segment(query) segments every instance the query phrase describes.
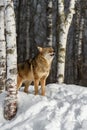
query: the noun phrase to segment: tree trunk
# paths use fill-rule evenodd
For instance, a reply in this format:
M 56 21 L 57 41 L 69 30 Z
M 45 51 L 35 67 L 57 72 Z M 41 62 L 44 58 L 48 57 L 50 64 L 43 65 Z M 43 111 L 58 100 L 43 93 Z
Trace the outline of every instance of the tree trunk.
M 17 82 L 17 59 L 16 44 L 16 33 L 15 16 L 14 12 L 13 1 L 11 0 L 4 0 L 5 6 L 5 16 L 6 32 L 6 33 L 7 51 L 6 49 L 7 57 L 7 73 L 6 86 L 7 94 L 5 100 L 4 115 L 5 118 L 9 120 L 13 118 L 16 114 L 17 108 L 17 92 L 16 88 Z
M 51 71 L 48 80 L 49 78 L 49 82 L 48 83 L 52 82 L 50 83 L 57 82 L 57 62 L 58 58 L 57 57 L 58 55 L 57 50 L 58 52 L 57 41 L 57 20 L 58 16 L 57 18 L 58 13 L 57 4 L 57 0 L 52 0 L 52 12 L 51 13 L 52 17 L 51 22 L 52 20 L 52 28 L 51 26 L 52 34 L 52 45 L 55 51 L 55 56 L 52 63 L 51 67 Z
M 84 20 L 84 19 L 85 18 L 81 17 L 80 21 L 79 34 L 78 49 L 78 61 L 82 61 L 82 45 L 83 33 Z
M 78 52 L 77 54 L 78 50 L 79 34 L 80 23 L 81 13 L 81 5 L 80 0 L 78 0 L 76 3 L 75 13 L 76 11 L 75 15 L 74 20 L 74 33 L 75 31 L 74 36 L 74 40 L 75 38 L 73 46 L 74 50 L 74 83 L 77 84 L 78 84 L 79 80 L 78 82 L 79 78 L 78 73 L 78 68 L 77 64 L 78 60 Z
M 87 63 L 87 0 L 83 0 L 85 1 L 81 0 L 82 11 L 84 20 L 84 24 L 83 37 L 83 61 L 86 65 Z
M 52 46 L 53 42 L 53 33 L 51 32 L 53 32 L 52 28 L 53 30 L 52 26 L 53 27 L 52 12 L 53 14 L 53 0 L 47 0 L 47 13 L 46 11 L 47 15 L 47 45 L 45 46 Z M 50 76 L 49 78 L 48 76 L 48 79 L 51 83 L 53 78 L 52 75 L 52 69 L 51 67 Z
M 18 62 L 23 62 L 25 60 L 26 54 L 26 19 L 27 5 L 27 0 L 19 0 L 18 10 L 17 19 L 17 25 L 18 23 L 17 30 L 17 35 L 18 33 L 17 38 L 17 46 L 18 58 Z
M 26 34 L 26 59 L 29 59 L 29 55 L 30 45 L 30 34 L 29 36 L 30 31 L 29 33 L 30 27 L 30 2 L 31 1 L 27 0 L 27 21 L 26 25 L 27 23 Z
M 52 4 L 53 6 L 52 0 L 48 0 L 47 14 L 47 20 L 48 24 L 47 37 L 47 42 L 48 46 L 52 46 Z
M 1 93 L 3 89 L 4 91 L 5 86 L 5 82 L 6 72 L 6 45 L 4 33 L 5 28 L 4 27 L 4 4 L 3 0 L 0 0 L 0 91 Z
M 67 37 L 70 26 L 72 21 L 73 15 L 75 13 L 74 8 L 75 4 L 75 0 L 71 0 L 70 2 L 69 9 L 67 16 L 65 15 L 64 8 L 64 1 L 62 0 L 58 0 L 58 6 L 59 18 L 60 22 L 59 29 L 59 38 L 58 53 L 58 71 L 57 75 L 58 79 L 58 83 L 63 83 L 64 81 L 65 66 L 65 61 L 66 51 Z

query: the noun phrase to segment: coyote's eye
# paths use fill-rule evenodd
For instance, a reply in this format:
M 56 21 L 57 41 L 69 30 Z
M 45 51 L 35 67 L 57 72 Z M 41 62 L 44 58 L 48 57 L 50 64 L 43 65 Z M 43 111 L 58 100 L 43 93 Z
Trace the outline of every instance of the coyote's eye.
M 54 53 L 54 50 L 50 50 L 49 53 Z

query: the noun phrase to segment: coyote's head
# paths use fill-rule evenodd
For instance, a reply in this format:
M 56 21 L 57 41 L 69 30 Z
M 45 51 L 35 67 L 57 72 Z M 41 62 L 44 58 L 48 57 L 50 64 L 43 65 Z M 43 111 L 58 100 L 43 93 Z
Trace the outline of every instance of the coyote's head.
M 54 49 L 51 47 L 47 47 L 43 48 L 41 47 L 37 47 L 39 51 L 44 58 L 49 61 L 49 62 L 53 60 L 55 53 Z

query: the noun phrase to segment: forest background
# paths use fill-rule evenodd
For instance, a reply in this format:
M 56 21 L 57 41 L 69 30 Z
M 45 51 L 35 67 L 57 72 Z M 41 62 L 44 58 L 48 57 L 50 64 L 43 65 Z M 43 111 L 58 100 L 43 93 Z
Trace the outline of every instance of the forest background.
M 0 3 L 0 46 L 1 44 L 0 51 L 0 92 L 3 92 L 3 90 L 6 90 L 6 96 L 4 106 L 4 117 L 9 120 L 16 115 L 17 110 L 18 106 L 17 97 L 17 63 L 19 63 L 23 62 L 28 59 L 32 59 L 33 57 L 37 55 L 38 51 L 37 46 L 45 47 L 50 46 L 54 47 L 55 52 L 55 56 L 52 64 L 51 71 L 50 75 L 47 81 L 47 83 L 56 83 L 60 84 L 64 83 L 69 84 L 78 84 L 83 86 L 87 86 L 87 1 L 85 0 L 49 0 L 13 0 L 15 1 L 9 0 L 1 0 Z M 15 12 L 14 14 L 14 10 L 15 8 Z
M 48 12 L 48 6 L 49 0 L 14 0 L 14 4 L 16 17 L 17 33 L 17 45 L 18 59 L 18 63 L 22 62 L 29 58 L 33 58 L 37 53 L 37 46 L 46 47 L 44 46 L 49 46 L 49 42 L 48 44 L 47 39 L 49 33 L 48 26 L 48 18 L 47 20 Z M 78 0 L 76 3 L 75 7 L 75 11 L 76 11 L 73 17 L 73 19 L 68 33 L 67 40 L 66 54 L 65 67 L 65 75 L 64 82 L 70 84 L 78 84 L 86 86 L 87 84 L 87 76 L 86 78 L 87 72 L 87 1 L 85 0 Z M 58 11 L 58 5 L 57 0 L 53 0 L 52 11 L 52 45 L 55 50 L 56 54 L 54 59 L 53 62 L 51 72 L 49 78 L 48 77 L 47 83 L 57 82 L 58 76 L 57 78 L 58 60 L 58 28 L 59 24 Z M 64 0 L 64 1 L 65 8 L 64 8 L 66 15 L 68 10 L 69 4 L 69 0 Z M 81 41 L 80 47 L 79 44 L 79 38 Z M 84 21 L 82 24 L 82 20 Z

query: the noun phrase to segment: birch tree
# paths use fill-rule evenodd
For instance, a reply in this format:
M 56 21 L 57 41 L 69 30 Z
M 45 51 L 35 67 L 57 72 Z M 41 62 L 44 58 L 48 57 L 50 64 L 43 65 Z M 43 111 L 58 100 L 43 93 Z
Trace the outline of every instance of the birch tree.
M 53 27 L 52 29 L 53 26 L 53 22 L 52 18 L 54 17 L 52 17 L 53 11 L 53 0 L 47 0 L 47 44 L 48 46 L 52 46 L 53 38 L 53 32 L 52 34 L 53 30 L 52 31 Z M 48 77 L 48 81 L 49 79 L 52 83 L 53 76 L 52 78 L 52 70 L 51 68 L 50 77 Z
M 17 82 L 17 59 L 16 44 L 16 36 L 15 21 L 14 9 L 13 4 L 13 0 L 4 0 L 5 8 L 5 16 L 6 32 L 6 40 L 7 46 L 6 50 L 7 56 L 7 74 L 6 85 L 7 95 L 5 99 L 4 115 L 5 118 L 9 120 L 13 118 L 16 114 L 17 108 L 17 92 L 16 88 Z
M 4 4 L 3 0 L 0 0 L 0 92 L 4 89 L 5 85 L 5 81 L 6 69 L 6 53 L 5 48 L 6 44 L 5 40 L 4 31 L 5 27 L 4 29 Z
M 47 16 L 48 26 L 47 39 L 47 44 L 51 46 L 52 46 L 52 0 L 48 0 L 47 11 Z
M 58 83 L 62 83 L 64 82 L 64 78 L 65 64 L 66 49 L 67 40 L 67 37 L 70 26 L 73 18 L 73 14 L 75 13 L 74 7 L 75 9 L 75 4 L 76 0 L 70 0 L 70 3 L 67 15 L 65 14 L 64 7 L 64 0 L 58 0 L 58 6 L 59 20 L 60 22 L 59 25 L 60 23 L 59 28 L 59 37 L 58 52 L 58 71 L 57 75 L 58 79 Z

